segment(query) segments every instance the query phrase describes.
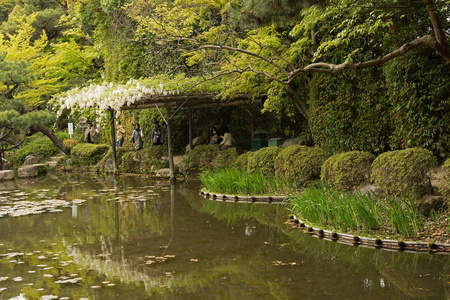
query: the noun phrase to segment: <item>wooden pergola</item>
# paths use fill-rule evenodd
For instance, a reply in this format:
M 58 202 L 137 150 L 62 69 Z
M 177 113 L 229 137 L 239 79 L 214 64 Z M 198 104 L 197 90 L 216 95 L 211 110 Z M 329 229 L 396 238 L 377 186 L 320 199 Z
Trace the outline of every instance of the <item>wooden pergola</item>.
M 240 106 L 252 104 L 260 104 L 266 99 L 266 95 L 262 95 L 256 98 L 253 96 L 242 94 L 227 100 L 222 100 L 218 94 L 214 93 L 194 93 L 187 94 L 148 96 L 132 104 L 122 106 L 121 110 L 135 110 L 151 108 L 157 108 L 167 127 L 167 141 L 169 158 L 170 180 L 175 181 L 176 177 L 174 170 L 172 142 L 171 119 L 177 112 L 183 109 L 188 111 L 189 127 L 189 141 L 190 149 L 192 149 L 192 109 L 209 108 L 233 106 Z M 116 160 L 115 125 L 115 113 L 112 109 L 110 112 L 111 120 L 111 132 L 113 163 L 114 173 L 117 167 Z M 176 110 L 171 115 L 170 111 L 172 108 Z M 162 109 L 166 109 L 166 115 L 163 114 Z

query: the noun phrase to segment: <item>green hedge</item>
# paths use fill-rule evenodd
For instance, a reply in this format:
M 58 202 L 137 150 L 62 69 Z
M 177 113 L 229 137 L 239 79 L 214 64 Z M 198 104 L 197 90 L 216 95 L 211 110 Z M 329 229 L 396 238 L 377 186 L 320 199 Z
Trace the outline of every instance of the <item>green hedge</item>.
M 281 150 L 281 148 L 277 147 L 265 147 L 253 153 L 248 159 L 248 173 L 260 172 L 267 176 L 275 176 L 275 165 L 274 167 L 276 157 L 277 157 Z
M 428 193 L 432 193 L 432 188 L 428 171 L 437 165 L 437 160 L 429 150 L 418 148 L 411 148 L 409 149 L 386 152 L 378 156 L 374 161 L 372 165 L 372 170 L 371 179 L 385 194 L 397 196 L 404 195 L 409 195 L 413 197 L 419 198 Z
M 236 151 L 231 149 L 225 149 L 227 150 L 219 151 L 215 157 L 212 162 L 212 165 L 213 169 L 225 169 L 230 168 L 237 159 L 238 155 Z
M 376 157 L 372 154 L 367 152 L 357 151 L 352 151 L 333 155 L 327 159 L 322 166 L 321 175 L 321 179 L 322 183 L 338 189 L 351 190 L 357 186 L 370 178 L 371 165 Z
M 235 167 L 241 169 L 246 172 L 248 171 L 248 162 L 250 158 L 255 152 L 248 151 L 238 156 L 235 163 L 234 162 Z
M 297 145 L 292 145 L 282 150 L 275 160 L 275 175 L 282 178 L 284 177 L 289 179 L 296 184 L 305 185 L 321 178 L 320 177 L 321 167 L 327 158 L 326 153 L 320 148 Z
M 104 156 L 106 152 L 110 149 L 110 145 L 100 144 L 81 143 L 76 145 L 72 148 L 71 154 L 74 165 L 83 166 L 92 166 L 97 164 Z
M 216 157 L 220 150 L 216 147 L 205 145 L 199 145 L 189 152 L 187 157 L 185 161 L 186 165 L 186 170 L 187 174 L 192 175 L 208 170 L 212 170 L 213 168 L 212 162 Z

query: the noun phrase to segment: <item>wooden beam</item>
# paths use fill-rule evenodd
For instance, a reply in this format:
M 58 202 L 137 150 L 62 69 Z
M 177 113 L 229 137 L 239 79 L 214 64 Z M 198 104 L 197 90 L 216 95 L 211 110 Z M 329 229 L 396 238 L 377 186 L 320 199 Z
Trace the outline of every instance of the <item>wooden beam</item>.
M 167 119 L 167 123 L 166 121 L 167 127 L 167 138 L 168 148 L 169 160 L 170 176 L 170 180 L 174 182 L 175 180 L 176 182 L 176 176 L 174 170 L 173 154 L 172 145 L 171 125 L 170 114 L 170 108 L 167 107 L 166 109 Z
M 112 150 L 113 168 L 113 172 L 115 175 L 117 168 L 116 151 L 116 147 L 115 128 L 115 121 L 114 113 L 115 113 L 112 109 L 110 112 L 110 116 L 111 134 Z
M 188 109 L 188 113 L 189 129 L 189 151 L 192 151 L 193 146 L 192 139 L 192 113 L 191 109 Z

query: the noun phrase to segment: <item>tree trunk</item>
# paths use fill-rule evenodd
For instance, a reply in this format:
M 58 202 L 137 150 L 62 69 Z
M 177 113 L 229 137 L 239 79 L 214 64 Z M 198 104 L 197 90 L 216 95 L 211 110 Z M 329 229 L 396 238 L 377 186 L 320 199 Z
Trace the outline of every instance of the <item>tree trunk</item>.
M 41 132 L 49 138 L 58 149 L 61 152 L 65 154 L 69 154 L 69 151 L 64 145 L 56 136 L 53 131 L 46 127 L 42 125 L 37 125 L 39 126 L 33 126 L 32 128 L 33 130 Z

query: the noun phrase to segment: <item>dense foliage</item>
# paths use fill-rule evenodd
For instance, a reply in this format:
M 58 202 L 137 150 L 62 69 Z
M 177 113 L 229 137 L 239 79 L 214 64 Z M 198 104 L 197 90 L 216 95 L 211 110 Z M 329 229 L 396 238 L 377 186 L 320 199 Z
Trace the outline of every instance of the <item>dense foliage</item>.
M 355 150 L 376 154 L 413 147 L 424 147 L 442 160 L 448 157 L 450 148 L 448 124 L 450 81 L 448 29 L 450 25 L 449 0 L 376 1 L 350 0 L 326 1 L 317 0 L 269 1 L 185 0 L 169 1 L 119 0 L 109 1 L 91 0 L 75 1 L 4 0 L 0 4 L 0 140 L 4 147 L 0 151 L 8 151 L 20 146 L 21 138 L 30 127 L 54 138 L 48 128 L 54 120 L 54 109 L 63 108 L 55 128 L 66 128 L 68 118 L 86 117 L 104 128 L 105 110 L 111 108 L 118 111 L 121 104 L 135 102 L 145 96 L 198 91 L 219 92 L 224 97 L 232 97 L 243 93 L 255 96 L 265 95 L 266 100 L 262 106 L 248 104 L 244 109 L 223 107 L 193 111 L 194 135 L 208 139 L 211 126 L 229 127 L 239 146 L 248 149 L 251 142 L 251 132 L 258 128 L 270 131 L 274 137 L 286 138 L 303 135 L 306 141 L 324 149 L 328 155 Z M 178 112 L 171 118 L 175 151 L 182 151 L 188 143 L 187 114 Z M 149 135 L 152 119 L 164 120 L 158 110 L 146 110 L 118 115 L 142 123 L 141 127 Z M 52 98 L 61 100 L 58 107 L 48 101 Z M 59 149 L 65 150 L 63 144 L 54 140 Z

